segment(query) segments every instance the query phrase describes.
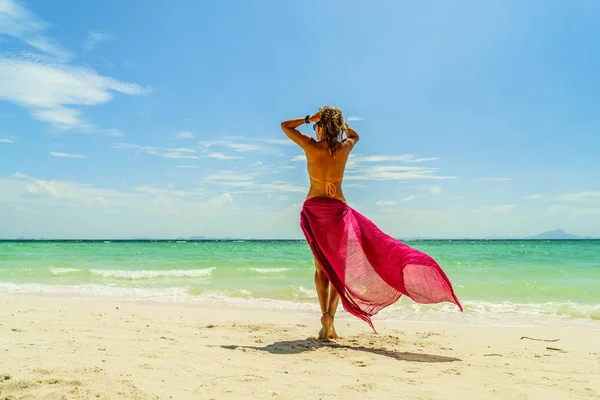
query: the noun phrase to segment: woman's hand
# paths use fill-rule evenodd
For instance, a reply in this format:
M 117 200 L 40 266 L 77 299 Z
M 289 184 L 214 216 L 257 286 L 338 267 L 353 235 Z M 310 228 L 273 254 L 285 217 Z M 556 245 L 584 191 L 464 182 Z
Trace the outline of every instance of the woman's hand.
M 321 116 L 321 112 L 320 110 L 313 115 L 314 116 L 309 117 L 309 122 L 311 122 L 315 123 L 320 121 Z

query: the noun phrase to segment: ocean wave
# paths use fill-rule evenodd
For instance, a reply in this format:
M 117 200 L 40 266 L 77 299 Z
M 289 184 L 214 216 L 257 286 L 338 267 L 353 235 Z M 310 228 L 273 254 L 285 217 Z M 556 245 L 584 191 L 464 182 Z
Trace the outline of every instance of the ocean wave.
M 408 299 L 404 299 L 383 310 L 373 318 L 374 322 L 396 321 L 459 324 L 464 325 L 525 326 L 568 326 L 600 329 L 600 304 L 585 304 L 565 302 L 553 302 L 536 304 L 514 303 L 509 302 L 495 303 L 479 301 L 463 301 L 464 312 L 459 312 L 455 304 L 445 303 L 426 305 L 413 303 Z M 119 300 L 162 302 L 178 302 L 214 305 L 256 309 L 274 309 L 314 316 L 319 307 L 315 291 L 301 286 L 293 289 L 299 295 L 289 299 L 277 299 L 253 295 L 251 291 L 239 289 L 235 290 L 201 290 L 185 287 L 151 288 L 123 287 L 95 284 L 68 285 L 30 284 L 0 283 L 0 293 L 38 294 L 90 298 L 98 297 Z M 340 307 L 336 318 L 354 318 Z
M 284 272 L 289 271 L 292 269 L 290 268 L 244 268 L 244 270 L 248 270 L 261 274 L 280 273 Z
M 569 302 L 524 303 L 472 301 L 462 301 L 464 313 L 458 312 L 456 305 L 449 303 L 442 303 L 429 305 L 413 303 L 409 300 L 404 299 L 379 312 L 381 317 L 391 320 L 432 321 L 466 324 L 509 325 L 535 326 L 544 325 L 559 325 L 565 322 L 574 322 L 593 323 L 600 329 L 600 304 L 585 304 Z
M 316 290 L 312 289 L 309 289 L 302 286 L 297 286 L 299 287 L 294 288 L 294 296 L 299 298 L 312 299 L 316 299 L 318 298 Z
M 110 278 L 134 280 L 141 279 L 164 278 L 170 277 L 189 278 L 196 278 L 209 276 L 215 269 L 214 267 L 210 268 L 191 270 L 111 270 L 91 269 L 90 272 L 93 275 L 105 278 Z
M 67 274 L 76 273 L 81 271 L 81 269 L 73 268 L 64 268 L 52 267 L 51 269 L 50 267 L 50 272 L 54 275 L 62 275 Z

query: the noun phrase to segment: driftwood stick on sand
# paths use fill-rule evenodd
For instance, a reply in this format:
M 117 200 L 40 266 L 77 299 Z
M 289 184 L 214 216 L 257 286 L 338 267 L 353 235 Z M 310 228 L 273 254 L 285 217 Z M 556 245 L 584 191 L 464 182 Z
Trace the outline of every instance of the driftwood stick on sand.
M 521 341 L 523 339 L 527 339 L 536 341 L 551 342 L 556 342 L 560 340 L 559 338 L 557 339 L 543 339 L 527 337 L 523 336 L 525 337 L 521 337 Z

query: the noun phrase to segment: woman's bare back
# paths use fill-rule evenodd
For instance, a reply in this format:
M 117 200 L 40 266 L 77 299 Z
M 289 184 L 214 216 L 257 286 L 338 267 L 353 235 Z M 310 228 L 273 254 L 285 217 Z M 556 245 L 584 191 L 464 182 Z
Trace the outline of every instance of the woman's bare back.
M 331 197 L 346 202 L 342 189 L 342 183 L 349 154 L 353 146 L 345 140 L 332 157 L 326 141 L 316 141 L 310 146 L 304 149 L 307 160 L 307 170 L 310 180 L 310 188 L 306 199 L 317 197 Z
M 359 139 L 358 134 L 344 122 L 340 111 L 334 128 L 331 128 L 331 119 L 321 121 L 321 111 L 311 117 L 292 119 L 281 123 L 282 129 L 288 137 L 300 146 L 305 151 L 307 162 L 307 169 L 310 180 L 310 188 L 306 199 L 317 197 L 327 197 L 346 202 L 342 189 L 342 182 L 349 154 Z M 295 129 L 304 123 L 315 122 L 314 126 L 317 140 Z M 346 139 L 341 140 L 342 124 L 346 134 Z M 339 132 L 331 131 L 338 128 Z

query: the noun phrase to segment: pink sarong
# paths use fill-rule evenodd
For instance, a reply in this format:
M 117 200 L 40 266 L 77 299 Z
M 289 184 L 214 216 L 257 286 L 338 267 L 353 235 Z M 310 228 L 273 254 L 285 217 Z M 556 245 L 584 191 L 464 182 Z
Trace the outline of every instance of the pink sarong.
M 463 310 L 448 278 L 436 261 L 428 255 L 405 244 L 381 231 L 373 222 L 340 200 L 322 197 L 315 197 L 305 201 L 300 214 L 300 225 L 315 258 L 321 266 L 323 271 L 339 294 L 345 310 L 368 323 L 375 330 L 370 317 L 395 302 L 404 294 L 417 303 L 427 304 L 445 302 L 453 303 Z

